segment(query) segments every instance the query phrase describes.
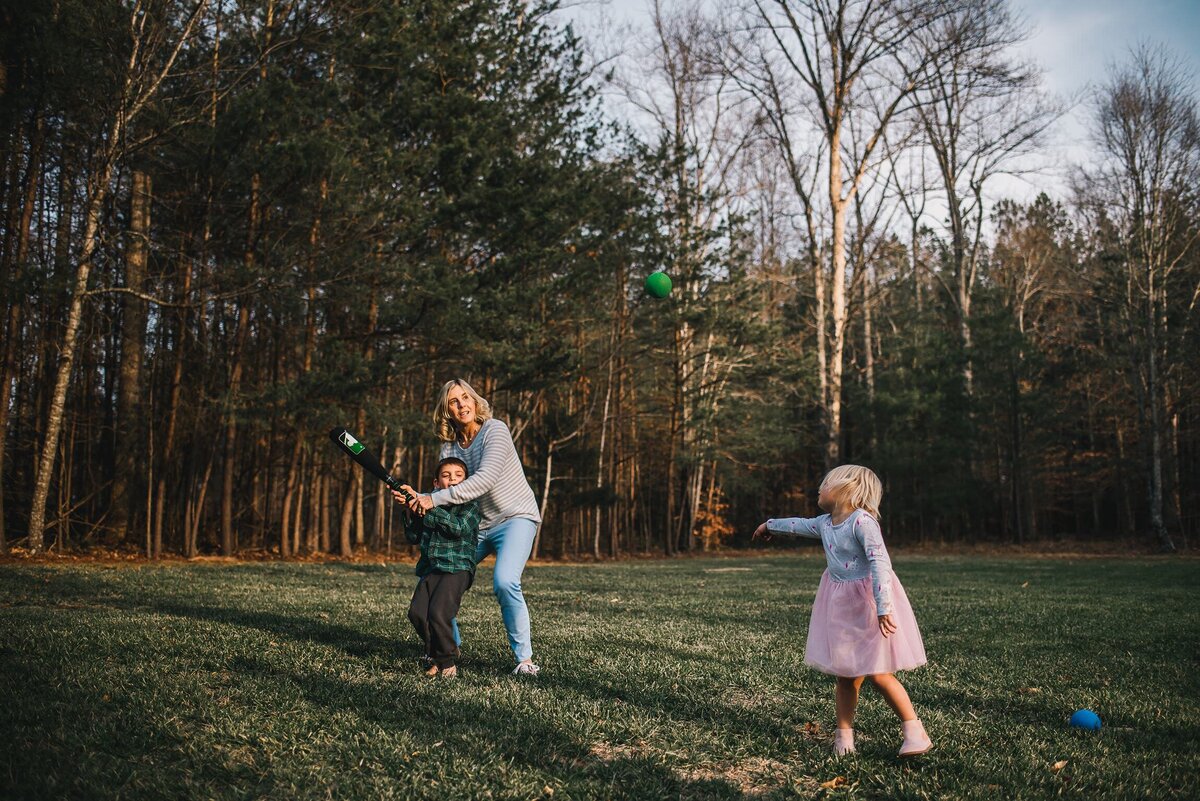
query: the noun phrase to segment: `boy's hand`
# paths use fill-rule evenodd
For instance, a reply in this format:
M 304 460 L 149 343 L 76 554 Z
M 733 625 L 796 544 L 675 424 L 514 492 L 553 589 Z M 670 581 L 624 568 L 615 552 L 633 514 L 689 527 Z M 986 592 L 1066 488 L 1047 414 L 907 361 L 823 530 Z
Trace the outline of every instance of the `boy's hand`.
M 890 614 L 878 615 L 878 623 L 881 634 L 885 639 L 897 630 L 897 628 Z
M 419 492 L 408 485 L 402 485 L 402 490 L 409 493 L 411 500 L 404 501 L 409 509 L 417 515 L 424 516 L 426 512 L 433 508 L 433 503 L 429 496 L 420 494 Z
M 752 541 L 756 539 L 763 539 L 769 541 L 772 539 L 772 535 L 767 528 L 767 523 L 764 522 L 756 528 L 752 535 Z

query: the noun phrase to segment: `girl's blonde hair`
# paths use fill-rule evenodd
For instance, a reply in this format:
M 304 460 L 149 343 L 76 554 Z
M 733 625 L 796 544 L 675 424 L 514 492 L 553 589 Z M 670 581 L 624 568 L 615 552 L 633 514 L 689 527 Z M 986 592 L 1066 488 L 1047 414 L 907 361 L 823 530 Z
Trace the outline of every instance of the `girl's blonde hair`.
M 859 465 L 848 464 L 835 467 L 825 476 L 820 485 L 821 489 L 829 489 L 857 509 L 862 509 L 878 520 L 882 496 L 882 484 L 877 475 L 870 469 Z
M 489 402 L 477 393 L 465 380 L 456 378 L 445 383 L 439 392 L 432 416 L 436 435 L 442 441 L 450 442 L 456 439 L 457 433 L 449 407 L 448 394 L 452 387 L 459 387 L 475 401 L 476 409 L 475 421 L 481 424 L 492 417 L 492 410 Z

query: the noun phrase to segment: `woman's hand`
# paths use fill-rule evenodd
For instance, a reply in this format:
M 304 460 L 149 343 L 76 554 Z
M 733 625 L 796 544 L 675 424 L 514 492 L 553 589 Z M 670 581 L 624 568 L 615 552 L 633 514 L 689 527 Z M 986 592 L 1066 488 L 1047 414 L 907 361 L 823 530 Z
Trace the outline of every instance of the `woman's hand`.
M 419 494 L 415 489 L 405 484 L 402 489 L 410 494 L 411 500 L 407 502 L 409 509 L 420 516 L 424 516 L 424 514 L 435 507 L 430 496 Z
M 772 534 L 768 531 L 766 521 L 756 528 L 752 535 L 752 541 L 761 538 L 768 541 L 772 539 Z
M 881 634 L 885 639 L 897 630 L 897 628 L 890 614 L 878 615 L 878 623 Z
M 419 516 L 423 516 L 426 511 L 433 508 L 432 500 L 427 496 L 420 495 L 417 490 L 406 484 L 401 486 L 400 490 L 393 490 L 393 495 L 397 501 L 403 504 L 413 513 Z

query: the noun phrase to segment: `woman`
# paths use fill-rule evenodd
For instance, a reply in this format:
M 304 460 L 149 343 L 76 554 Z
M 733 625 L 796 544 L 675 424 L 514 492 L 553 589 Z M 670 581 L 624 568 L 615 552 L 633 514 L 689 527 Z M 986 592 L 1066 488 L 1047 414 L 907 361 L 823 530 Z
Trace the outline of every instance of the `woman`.
M 521 577 L 530 553 L 541 517 L 535 496 L 527 481 L 508 426 L 492 416 L 490 404 L 461 379 L 454 379 L 442 386 L 433 415 L 436 435 L 443 441 L 440 458 L 455 457 L 468 464 L 469 477 L 457 485 L 422 495 L 406 485 L 404 489 L 416 497 L 408 504 L 415 513 L 422 514 L 435 507 L 477 500 L 483 516 L 476 553 L 477 562 L 494 552 L 496 556 L 493 585 L 511 647 L 517 662 L 514 674 L 536 676 L 540 668 L 533 663 L 528 611 L 521 587 Z M 398 501 L 404 502 L 402 493 L 393 492 Z

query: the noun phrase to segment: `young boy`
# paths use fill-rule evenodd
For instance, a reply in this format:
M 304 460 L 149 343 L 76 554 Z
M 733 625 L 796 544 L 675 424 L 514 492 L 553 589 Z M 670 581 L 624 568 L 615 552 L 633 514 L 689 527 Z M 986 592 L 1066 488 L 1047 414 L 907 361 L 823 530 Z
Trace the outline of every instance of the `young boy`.
M 460 654 L 454 640 L 452 622 L 457 615 L 462 597 L 473 581 L 475 569 L 475 553 L 481 513 L 475 500 L 462 504 L 432 508 L 422 518 L 409 513 L 405 525 L 405 537 L 410 544 L 420 544 L 421 556 L 414 570 L 421 579 L 411 600 L 408 617 L 425 645 L 431 663 L 425 675 L 451 678 L 457 675 L 456 660 Z M 440 461 L 435 472 L 435 488 L 444 489 L 458 484 L 467 478 L 467 464 L 451 456 Z

